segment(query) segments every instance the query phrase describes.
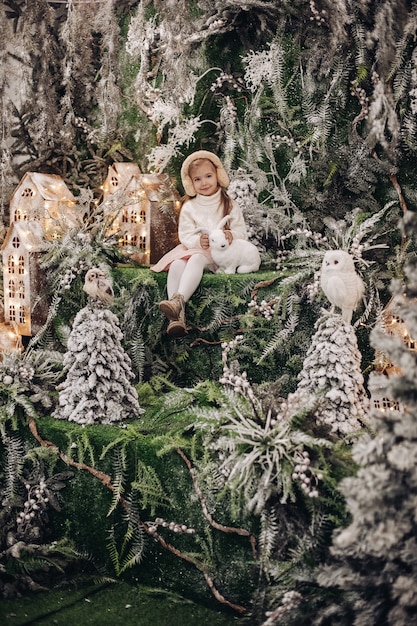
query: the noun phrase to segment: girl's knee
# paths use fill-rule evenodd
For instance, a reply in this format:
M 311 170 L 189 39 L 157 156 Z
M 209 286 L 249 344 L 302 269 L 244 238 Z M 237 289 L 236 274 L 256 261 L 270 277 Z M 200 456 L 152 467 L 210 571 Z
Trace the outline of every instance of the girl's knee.
M 200 268 L 204 269 L 209 263 L 207 258 L 205 255 L 197 254 L 193 254 L 188 261 L 188 264 L 191 266 Z

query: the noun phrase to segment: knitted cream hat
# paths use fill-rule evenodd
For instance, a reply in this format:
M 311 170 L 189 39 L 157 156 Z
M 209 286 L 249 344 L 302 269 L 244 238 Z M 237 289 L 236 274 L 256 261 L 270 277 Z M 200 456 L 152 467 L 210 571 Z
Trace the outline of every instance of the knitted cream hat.
M 191 196 L 195 196 L 196 194 L 192 180 L 189 174 L 189 170 L 191 163 L 198 159 L 208 159 L 215 165 L 219 185 L 224 188 L 227 188 L 229 184 L 229 177 L 220 160 L 214 153 L 204 150 L 199 150 L 189 155 L 184 161 L 181 168 L 181 178 L 184 189 L 187 195 Z

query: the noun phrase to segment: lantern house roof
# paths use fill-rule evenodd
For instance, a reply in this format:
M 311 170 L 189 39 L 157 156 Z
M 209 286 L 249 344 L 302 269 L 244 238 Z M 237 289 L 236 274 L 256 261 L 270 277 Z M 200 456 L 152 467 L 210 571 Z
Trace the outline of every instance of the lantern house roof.
M 166 196 L 170 196 L 174 199 L 177 199 L 176 195 L 171 186 L 168 174 L 151 174 L 149 173 L 143 174 L 136 163 L 126 162 L 117 162 L 109 166 L 106 180 L 104 184 L 105 197 L 110 194 L 120 189 L 130 190 L 133 187 L 143 189 L 149 201 L 159 201 L 162 193 Z
M 138 178 L 142 175 L 139 167 L 136 163 L 126 162 L 117 162 L 108 167 L 107 183 L 114 188 L 113 191 L 122 188 L 125 188 L 133 178 Z M 108 190 L 111 194 L 113 192 Z
M 2 246 L 2 250 L 6 249 L 9 243 L 11 238 L 17 235 L 25 249 L 30 252 L 40 252 L 45 251 L 49 248 L 49 244 L 44 240 L 42 225 L 37 221 L 24 221 L 20 222 L 14 222 L 9 228 Z
M 43 219 L 49 216 L 44 215 L 46 208 L 44 203 L 51 202 L 57 205 L 56 208 L 61 207 L 65 207 L 65 213 L 70 215 L 72 206 L 76 204 L 76 200 L 64 181 L 59 175 L 34 172 L 27 172 L 22 178 L 15 190 L 10 201 L 10 222 L 21 221 L 15 217 L 20 209 L 24 211 L 25 216 L 23 219 L 31 218 L 29 219 Z M 39 215 L 36 213 L 40 211 Z
M 14 196 L 21 187 L 32 182 L 44 200 L 58 201 L 74 203 L 75 202 L 75 198 L 64 181 L 59 175 L 51 174 L 47 174 L 36 172 L 27 172 L 21 180 L 14 194 Z

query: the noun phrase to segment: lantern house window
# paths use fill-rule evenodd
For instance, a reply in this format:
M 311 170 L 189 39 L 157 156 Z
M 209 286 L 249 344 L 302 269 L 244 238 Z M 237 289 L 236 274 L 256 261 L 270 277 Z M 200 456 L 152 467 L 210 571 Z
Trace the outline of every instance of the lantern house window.
M 134 235 L 130 235 L 127 233 L 120 239 L 119 240 L 119 245 L 120 245 L 124 248 L 127 246 L 136 246 L 136 241 L 137 237 Z
M 9 256 L 8 261 L 8 272 L 10 273 L 14 273 L 15 269 L 15 261 L 13 256 Z
M 16 208 L 14 215 L 14 221 L 27 221 L 28 219 L 27 213 L 20 208 Z
M 395 401 L 390 399 L 386 397 L 382 397 L 381 399 L 378 398 L 374 399 L 374 408 L 381 411 L 385 412 L 388 410 L 394 411 L 398 411 L 400 410 L 400 406 L 398 401 Z
M 25 261 L 23 256 L 19 256 L 18 271 L 18 272 L 20 275 L 24 274 L 25 270 Z
M 18 291 L 18 295 L 19 299 L 24 299 L 25 295 L 24 281 L 19 281 Z
M 139 222 L 144 224 L 145 222 L 146 224 L 146 210 L 142 209 L 140 212 L 140 218 Z
M 146 235 L 141 235 L 139 238 L 139 248 L 142 250 L 146 250 Z
M 138 212 L 134 210 L 131 213 L 131 218 L 130 220 L 133 224 L 138 222 Z
M 33 197 L 34 196 L 34 192 L 32 188 L 26 187 L 28 188 L 23 189 L 22 194 L 21 192 L 21 197 L 25 198 L 29 197 Z
M 16 319 L 16 312 L 15 305 L 11 304 L 9 308 L 9 317 L 10 321 L 15 321 Z
M 12 279 L 10 279 L 8 285 L 9 293 L 9 297 L 14 298 L 16 293 L 14 280 Z
M 117 188 L 119 185 L 119 181 L 117 177 L 117 176 L 112 175 L 114 176 L 111 176 L 110 183 L 111 184 L 113 188 Z
M 15 249 L 19 247 L 20 245 L 20 240 L 18 236 L 14 236 L 12 240 L 12 245 Z
M 122 223 L 128 223 L 129 220 L 127 210 L 123 210 L 121 219 Z
M 19 322 L 20 324 L 24 324 L 26 322 L 25 313 L 24 309 L 22 308 L 20 309 L 19 310 Z

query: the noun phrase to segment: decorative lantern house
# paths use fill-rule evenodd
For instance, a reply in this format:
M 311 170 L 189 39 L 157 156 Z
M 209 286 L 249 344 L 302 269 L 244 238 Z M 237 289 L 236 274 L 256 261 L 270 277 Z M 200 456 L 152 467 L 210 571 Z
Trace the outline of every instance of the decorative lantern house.
M 48 249 L 49 245 L 43 237 L 42 225 L 36 221 L 16 221 L 9 228 L 2 246 L 4 291 L 4 317 L 6 325 L 15 330 L 22 336 L 30 336 L 38 331 L 45 322 L 48 312 L 48 305 L 42 297 L 44 289 L 43 275 L 39 267 L 39 256 Z
M 75 222 L 75 218 L 72 214 L 72 207 L 76 204 L 76 200 L 61 177 L 57 175 L 34 172 L 28 172 L 23 176 L 10 201 L 10 223 L 25 221 L 39 221 L 46 237 L 55 237 L 59 232 L 59 220 L 66 219 Z
M 167 252 L 174 247 L 177 241 L 177 217 L 180 204 L 178 192 L 173 188 L 167 175 L 142 174 L 136 163 L 114 163 L 108 170 L 108 174 L 103 186 L 103 200 L 105 201 L 113 194 L 120 191 L 127 200 L 115 217 L 110 234 L 115 234 L 118 238 L 118 244 L 124 254 L 144 265 L 150 265 L 155 263 Z
M 417 352 L 417 339 L 411 337 L 408 329 L 403 319 L 398 315 L 398 306 L 402 303 L 398 296 L 393 296 L 388 303 L 382 313 L 382 328 L 388 333 L 392 335 L 397 335 L 404 343 L 409 351 L 413 352 Z M 404 299 L 407 296 L 403 296 Z
M 387 397 L 386 388 L 387 379 L 392 376 L 398 376 L 402 374 L 401 368 L 396 364 L 392 363 L 388 356 L 381 351 L 377 350 L 375 355 L 374 366 L 374 372 L 371 373 L 369 381 L 369 388 L 371 392 L 371 404 L 375 409 L 383 411 L 403 411 L 407 409 L 397 401 Z M 404 321 L 398 314 L 398 307 L 400 303 L 398 296 L 393 296 L 388 303 L 382 313 L 380 323 L 381 328 L 388 334 L 398 336 L 410 351 L 417 352 L 417 341 L 411 337 Z
M 368 383 L 368 387 L 371 393 L 371 406 L 375 409 L 382 412 L 393 411 L 400 412 L 404 412 L 404 407 L 402 404 L 388 396 L 386 388 L 388 375 L 386 373 L 375 371 L 370 374 Z

